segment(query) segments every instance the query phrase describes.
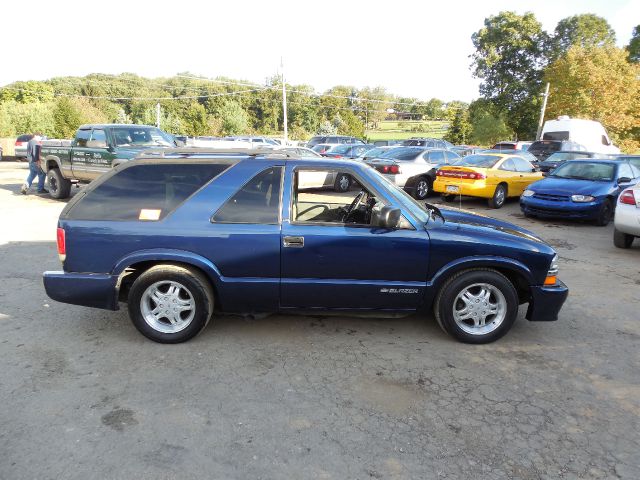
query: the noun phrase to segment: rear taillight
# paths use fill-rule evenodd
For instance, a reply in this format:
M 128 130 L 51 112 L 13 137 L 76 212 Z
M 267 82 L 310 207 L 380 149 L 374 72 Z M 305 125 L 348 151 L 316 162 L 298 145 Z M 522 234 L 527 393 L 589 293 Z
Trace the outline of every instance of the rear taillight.
M 630 190 L 625 190 L 621 195 L 620 203 L 631 205 L 636 205 L 636 202 L 635 197 L 633 191 L 629 189 Z
M 57 245 L 58 253 L 60 261 L 64 262 L 66 258 L 66 244 L 65 229 L 58 227 L 57 230 Z
M 400 169 L 398 165 L 385 165 L 378 168 L 381 173 L 388 174 L 398 174 L 400 173 Z
M 23 142 L 19 141 L 16 140 L 15 145 L 16 146 L 22 146 Z
M 481 179 L 486 179 L 486 175 L 482 173 L 462 171 L 438 170 L 436 173 L 437 176 L 455 178 L 476 180 Z

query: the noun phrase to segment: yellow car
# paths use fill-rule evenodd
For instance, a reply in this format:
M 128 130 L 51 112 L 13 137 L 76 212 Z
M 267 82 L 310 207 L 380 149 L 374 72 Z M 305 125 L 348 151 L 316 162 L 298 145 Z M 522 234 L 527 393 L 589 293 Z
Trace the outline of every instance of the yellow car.
M 433 190 L 440 193 L 445 201 L 450 201 L 458 195 L 487 198 L 489 206 L 493 208 L 501 208 L 508 197 L 519 197 L 530 184 L 543 178 L 542 173 L 538 172 L 530 162 L 516 154 L 487 152 L 465 156 L 451 165 L 443 167 L 437 170 Z

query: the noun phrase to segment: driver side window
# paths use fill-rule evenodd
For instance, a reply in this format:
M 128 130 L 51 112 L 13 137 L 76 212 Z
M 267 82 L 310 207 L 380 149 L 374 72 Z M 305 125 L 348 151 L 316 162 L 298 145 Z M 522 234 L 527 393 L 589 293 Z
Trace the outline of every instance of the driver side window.
M 382 203 L 366 187 L 362 186 L 352 177 L 347 173 L 336 170 L 297 169 L 294 174 L 294 189 L 292 198 L 291 215 L 291 223 L 321 223 L 328 224 L 361 226 L 372 224 L 372 212 L 375 206 L 381 207 Z

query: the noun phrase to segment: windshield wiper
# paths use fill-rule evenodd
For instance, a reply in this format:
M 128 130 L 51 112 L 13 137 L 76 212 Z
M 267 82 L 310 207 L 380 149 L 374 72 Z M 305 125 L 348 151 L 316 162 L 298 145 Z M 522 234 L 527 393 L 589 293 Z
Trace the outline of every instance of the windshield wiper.
M 439 208 L 434 205 L 425 202 L 425 206 L 426 208 L 429 212 L 432 217 L 439 216 L 443 221 L 444 222 L 446 221 L 444 216 L 441 212 Z

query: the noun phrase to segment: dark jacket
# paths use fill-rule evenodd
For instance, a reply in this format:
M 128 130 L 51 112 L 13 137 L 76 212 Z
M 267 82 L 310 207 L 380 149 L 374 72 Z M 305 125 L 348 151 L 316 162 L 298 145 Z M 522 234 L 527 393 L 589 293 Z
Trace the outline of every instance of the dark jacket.
M 27 144 L 27 158 L 29 162 L 36 161 L 40 159 L 41 144 L 41 140 L 37 137 L 33 137 Z

